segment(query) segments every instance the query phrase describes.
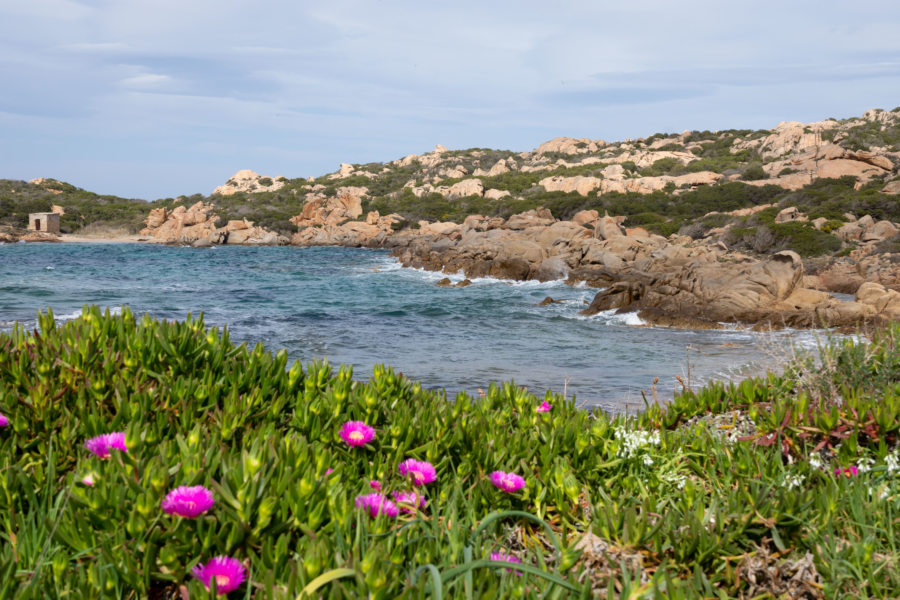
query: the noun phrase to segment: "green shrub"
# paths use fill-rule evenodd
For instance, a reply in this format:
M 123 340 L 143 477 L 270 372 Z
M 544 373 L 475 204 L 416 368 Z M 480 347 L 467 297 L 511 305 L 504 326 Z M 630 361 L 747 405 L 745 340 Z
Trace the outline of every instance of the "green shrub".
M 755 164 L 745 169 L 740 178 L 746 181 L 754 181 L 766 179 L 770 176 L 763 170 L 762 165 Z
M 802 256 L 818 256 L 831 254 L 841 249 L 842 242 L 836 237 L 826 232 L 817 230 L 807 222 L 792 222 L 770 225 L 771 230 L 775 238 L 775 245 L 781 249 L 793 250 Z
M 674 158 L 669 157 L 656 160 L 652 165 L 640 171 L 642 176 L 680 175 L 686 172 L 686 168 L 682 165 L 680 161 Z

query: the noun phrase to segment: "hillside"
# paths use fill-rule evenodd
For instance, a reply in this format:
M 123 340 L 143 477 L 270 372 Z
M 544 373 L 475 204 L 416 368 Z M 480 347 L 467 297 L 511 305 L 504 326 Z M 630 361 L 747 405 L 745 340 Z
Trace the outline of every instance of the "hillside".
M 312 202 L 351 196 L 359 199 L 361 212 L 346 214 L 345 219 L 362 221 L 370 211 L 393 216 L 390 228 L 421 227 L 420 221 L 461 223 L 470 214 L 504 218 L 543 206 L 557 219 L 568 219 L 583 209 L 624 217 L 626 227 L 639 227 L 664 236 L 676 234 L 722 242 L 734 250 L 767 254 L 788 248 L 806 256 L 847 255 L 857 246 L 853 227 L 841 228 L 868 214 L 874 222 L 900 222 L 898 166 L 900 162 L 900 110 L 872 110 L 859 117 L 810 123 L 785 122 L 770 130 L 687 131 L 616 142 L 568 138 L 554 138 L 529 152 L 483 149 L 449 150 L 439 145 L 430 153 L 408 156 L 385 163 L 341 164 L 338 171 L 307 180 L 265 176 L 243 170 L 209 195 L 147 202 L 94 194 L 54 180 L 0 181 L 0 224 L 23 227 L 28 213 L 60 205 L 67 211 L 62 221 L 63 232 L 76 232 L 88 226 L 104 226 L 137 233 L 149 209 L 193 204 L 202 199 L 212 204 L 211 214 L 225 221 L 244 220 L 286 236 L 298 231 L 292 220 Z M 792 206 L 799 210 L 778 218 L 778 213 Z M 880 238 L 890 238 L 893 232 L 886 228 Z M 896 239 L 887 243 L 888 251 L 898 245 Z

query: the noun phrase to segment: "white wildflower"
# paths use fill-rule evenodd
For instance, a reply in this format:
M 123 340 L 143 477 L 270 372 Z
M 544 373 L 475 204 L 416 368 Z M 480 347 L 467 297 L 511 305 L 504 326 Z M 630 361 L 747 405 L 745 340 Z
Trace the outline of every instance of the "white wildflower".
M 893 453 L 889 454 L 885 457 L 885 464 L 889 475 L 893 475 L 899 471 L 900 471 L 900 451 L 894 451 Z
M 788 490 L 790 490 L 801 487 L 805 480 L 805 477 L 802 475 L 796 474 L 798 475 L 786 475 L 781 486 L 784 487 Z
M 648 466 L 652 466 L 654 463 L 653 458 L 648 454 L 644 455 L 643 460 L 644 465 Z
M 614 433 L 614 437 L 622 443 L 617 456 L 628 458 L 636 455 L 640 449 L 653 445 L 658 445 L 660 442 L 660 436 L 658 431 L 649 432 L 641 430 L 636 430 L 630 431 L 624 428 L 619 428 Z
M 814 453 L 809 457 L 809 461 L 810 467 L 817 470 L 823 468 L 824 464 L 821 459 L 819 453 Z
M 878 499 L 882 500 L 886 498 L 889 494 L 889 488 L 886 486 L 882 487 L 879 493 L 877 488 L 870 486 L 868 489 L 869 495 L 873 496 L 877 495 Z
M 874 464 L 875 460 L 867 456 L 864 456 L 859 458 L 857 465 L 858 472 L 861 473 L 869 472 Z
M 685 485 L 687 479 L 685 475 L 674 472 L 665 473 L 662 477 L 662 479 L 674 485 L 679 489 L 683 489 Z

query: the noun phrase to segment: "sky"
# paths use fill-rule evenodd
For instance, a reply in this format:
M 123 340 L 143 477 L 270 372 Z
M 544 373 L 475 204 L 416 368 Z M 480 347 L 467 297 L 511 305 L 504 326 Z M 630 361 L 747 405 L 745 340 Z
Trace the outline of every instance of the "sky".
M 572 136 L 611 141 L 689 129 L 772 128 L 781 121 L 855 117 L 870 108 L 892 109 L 900 104 L 900 1 L 873 0 L 863 5 L 833 1 L 654 0 L 561 2 L 503 1 L 459 2 L 246 0 L 0 0 L 0 179 L 52 177 L 98 193 L 149 199 L 210 192 L 241 168 L 271 176 L 303 177 L 337 171 L 339 163 L 385 162 L 441 144 L 452 149 L 483 147 L 526 151 L 555 136 Z

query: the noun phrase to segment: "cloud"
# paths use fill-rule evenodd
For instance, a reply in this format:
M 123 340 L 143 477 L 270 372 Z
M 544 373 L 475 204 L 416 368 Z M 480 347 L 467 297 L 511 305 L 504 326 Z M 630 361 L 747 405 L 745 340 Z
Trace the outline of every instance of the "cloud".
M 549 3 L 529 0 L 513 3 L 335 0 L 319 4 L 277 0 L 254 4 L 241 0 L 36 0 L 0 2 L 0 112 L 4 143 L 17 152 L 4 158 L 51 177 L 73 156 L 96 178 L 105 171 L 85 165 L 114 163 L 123 153 L 137 157 L 120 193 L 128 195 L 178 195 L 185 183 L 140 172 L 140 164 L 193 164 L 204 179 L 186 189 L 212 189 L 240 167 L 292 175 L 320 174 L 343 162 L 384 160 L 430 149 L 435 144 L 526 149 L 559 134 L 617 139 L 688 128 L 769 127 L 782 120 L 815 120 L 829 116 L 849 116 L 900 96 L 900 7 L 895 0 L 872 0 L 865 11 L 847 11 L 843 4 L 806 0 L 745 2 L 636 0 L 628 5 L 598 2 Z M 56 152 L 31 142 L 48 139 Z
M 125 87 L 148 88 L 158 88 L 173 81 L 168 75 L 152 73 L 146 73 L 122 79 L 120 83 Z
M 79 43 L 64 44 L 58 47 L 64 51 L 93 53 L 114 52 L 120 52 L 125 50 L 129 47 L 125 44 L 120 42 L 81 42 Z

